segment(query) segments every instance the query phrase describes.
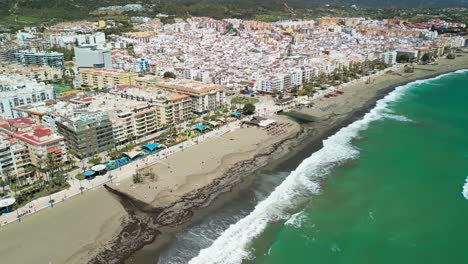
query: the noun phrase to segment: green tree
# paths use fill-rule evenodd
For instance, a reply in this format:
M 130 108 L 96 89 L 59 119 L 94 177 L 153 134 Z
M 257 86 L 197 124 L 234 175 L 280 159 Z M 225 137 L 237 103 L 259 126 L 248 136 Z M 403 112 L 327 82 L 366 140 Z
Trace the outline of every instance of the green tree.
M 172 72 L 166 71 L 168 72 L 164 72 L 163 77 L 166 78 L 170 78 L 175 79 L 176 77 L 176 75 Z
M 243 108 L 243 114 L 247 115 L 251 115 L 255 113 L 255 109 L 256 109 L 254 104 L 245 104 Z
M 143 182 L 143 178 L 141 174 L 139 173 L 135 173 L 132 177 L 133 183 L 135 184 Z
M 397 62 L 402 63 L 406 63 L 410 61 L 410 59 L 409 55 L 405 54 L 402 54 L 397 57 Z
M 96 156 L 92 157 L 90 160 L 89 158 L 89 162 L 93 164 L 94 165 L 101 163 L 102 159 L 102 158 L 98 156 Z
M 430 61 L 430 57 L 429 53 L 425 53 L 421 58 L 421 61 L 424 63 L 426 63 Z
M 8 186 L 7 182 L 1 178 L 0 179 L 0 187 L 2 188 L 2 192 L 4 195 L 5 191 L 5 187 Z

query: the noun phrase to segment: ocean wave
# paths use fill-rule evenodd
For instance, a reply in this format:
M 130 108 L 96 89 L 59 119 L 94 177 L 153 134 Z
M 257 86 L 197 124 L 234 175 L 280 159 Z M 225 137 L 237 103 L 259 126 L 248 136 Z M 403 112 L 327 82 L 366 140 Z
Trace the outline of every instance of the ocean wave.
M 285 225 L 291 226 L 297 228 L 301 227 L 304 222 L 306 218 L 306 216 L 302 211 L 292 215 L 291 216 L 285 223 Z
M 382 116 L 385 118 L 397 121 L 404 122 L 415 122 L 411 119 L 406 117 L 406 116 L 394 114 L 383 113 Z
M 294 210 L 297 205 L 297 200 L 305 195 L 316 194 L 320 190 L 317 178 L 325 175 L 336 165 L 357 157 L 360 153 L 351 143 L 352 139 L 356 138 L 361 130 L 365 130 L 371 122 L 383 118 L 390 103 L 396 101 L 411 87 L 440 78 L 450 74 L 445 74 L 434 78 L 416 81 L 399 87 L 377 102 L 376 106 L 361 119 L 341 129 L 334 135 L 323 141 L 323 147 L 306 159 L 264 200 L 259 203 L 250 214 L 229 227 L 217 238 L 211 246 L 200 251 L 198 256 L 190 260 L 189 264 L 239 264 L 245 259 L 253 258 L 252 254 L 247 247 L 257 237 L 264 231 L 268 224 L 283 219 L 287 219 L 291 217 L 288 211 Z
M 468 176 L 465 181 L 465 183 L 463 187 L 462 193 L 466 200 L 467 199 L 468 201 Z

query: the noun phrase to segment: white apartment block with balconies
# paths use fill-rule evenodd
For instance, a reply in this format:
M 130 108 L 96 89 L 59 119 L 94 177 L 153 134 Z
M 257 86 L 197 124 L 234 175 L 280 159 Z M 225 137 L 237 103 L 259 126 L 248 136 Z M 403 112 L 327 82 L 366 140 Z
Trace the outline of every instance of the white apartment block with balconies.
M 14 75 L 0 75 L 0 116 L 7 118 L 13 118 L 18 117 L 18 113 L 13 109 L 16 107 L 44 101 L 54 99 L 54 94 L 53 87 L 22 76 Z

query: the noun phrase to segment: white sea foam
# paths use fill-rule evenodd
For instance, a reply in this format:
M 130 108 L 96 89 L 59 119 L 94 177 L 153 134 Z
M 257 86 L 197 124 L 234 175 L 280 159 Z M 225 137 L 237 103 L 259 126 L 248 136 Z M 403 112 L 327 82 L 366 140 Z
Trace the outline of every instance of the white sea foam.
M 297 228 L 301 227 L 304 222 L 306 219 L 306 215 L 302 211 L 292 215 L 291 216 L 285 223 L 285 225 L 288 225 Z
M 467 199 L 468 201 L 468 176 L 465 181 L 465 183 L 463 187 L 462 193 L 466 200 Z
M 327 174 L 333 166 L 344 161 L 355 158 L 359 155 L 359 151 L 351 144 L 351 140 L 357 136 L 359 132 L 366 129 L 370 123 L 383 117 L 389 104 L 399 99 L 404 92 L 412 86 L 440 78 L 447 75 L 442 75 L 435 78 L 417 81 L 398 87 L 384 98 L 378 101 L 375 107 L 361 119 L 340 130 L 334 135 L 323 141 L 323 148 L 313 154 L 302 162 L 267 198 L 259 203 L 251 213 L 236 223 L 229 226 L 214 242 L 211 246 L 200 251 L 198 256 L 190 260 L 189 264 L 239 264 L 244 260 L 252 257 L 248 247 L 252 240 L 262 233 L 268 224 L 277 220 L 292 217 L 287 212 L 295 207 L 297 199 L 305 195 L 319 193 L 319 184 L 314 180 Z
M 384 113 L 381 115 L 385 118 L 397 121 L 404 122 L 412 122 L 414 121 L 410 119 L 405 116 L 401 115 L 393 114 Z

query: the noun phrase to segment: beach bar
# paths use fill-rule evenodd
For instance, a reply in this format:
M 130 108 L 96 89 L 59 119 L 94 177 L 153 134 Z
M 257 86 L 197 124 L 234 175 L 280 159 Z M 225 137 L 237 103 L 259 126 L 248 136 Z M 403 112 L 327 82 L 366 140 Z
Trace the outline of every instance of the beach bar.
M 0 215 L 4 214 L 2 213 L 7 213 L 11 212 L 16 201 L 14 198 L 5 198 L 1 200 L 0 201 Z
M 95 176 L 95 171 L 93 170 L 87 170 L 83 172 L 83 174 L 85 177 L 86 178 Z
M 143 146 L 143 151 L 147 154 L 151 154 L 155 152 L 159 149 L 160 149 L 161 145 L 162 144 L 156 143 L 150 143 Z
M 207 129 L 209 128 L 207 127 L 209 126 L 205 125 L 200 124 L 199 126 L 198 124 L 195 128 L 195 130 L 197 130 L 201 132 L 202 132 Z
M 100 164 L 96 165 L 91 168 L 97 175 L 102 175 L 106 173 L 106 165 Z

